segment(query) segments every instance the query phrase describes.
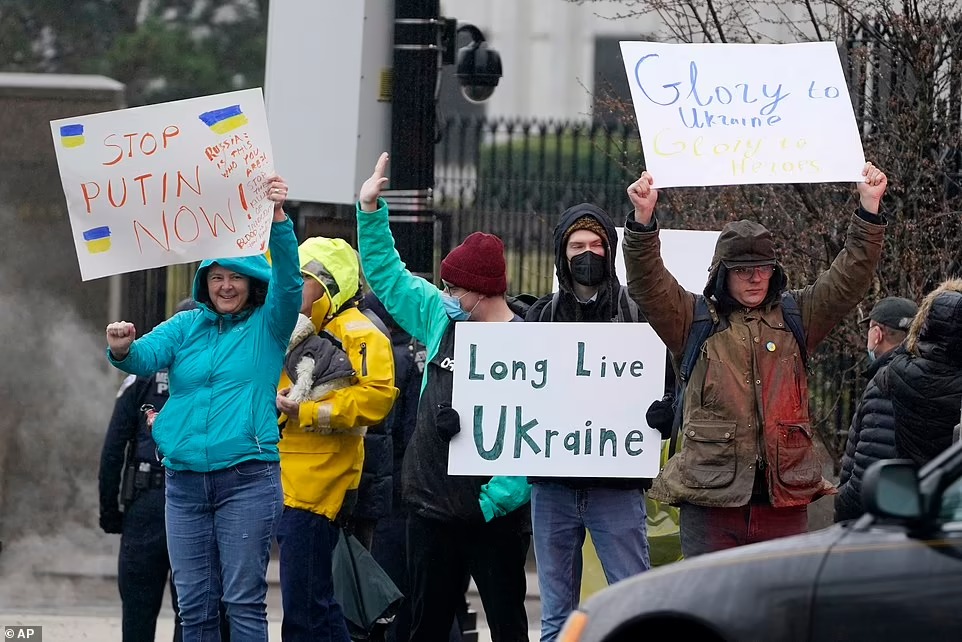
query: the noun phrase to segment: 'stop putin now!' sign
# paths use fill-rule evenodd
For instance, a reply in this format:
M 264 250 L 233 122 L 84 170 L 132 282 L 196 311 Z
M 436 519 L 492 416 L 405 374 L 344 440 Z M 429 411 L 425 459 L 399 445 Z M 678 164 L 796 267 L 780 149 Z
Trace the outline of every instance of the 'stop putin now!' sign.
M 199 98 L 52 121 L 51 128 L 83 280 L 209 258 L 255 255 L 266 252 L 274 204 L 267 199 L 267 180 L 273 172 L 273 160 L 262 95 L 259 88 Z

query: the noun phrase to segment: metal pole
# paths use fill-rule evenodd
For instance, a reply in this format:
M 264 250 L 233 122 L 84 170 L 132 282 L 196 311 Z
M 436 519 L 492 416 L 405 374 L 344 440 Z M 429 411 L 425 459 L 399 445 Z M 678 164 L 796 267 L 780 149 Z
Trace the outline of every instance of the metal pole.
M 426 190 L 434 187 L 434 155 L 436 120 L 435 95 L 438 80 L 440 11 L 440 0 L 395 0 L 394 73 L 391 138 L 391 190 Z
M 399 254 L 412 271 L 432 280 L 437 268 L 431 241 L 436 234 L 438 224 L 432 208 L 432 193 L 434 185 L 436 114 L 436 91 L 439 80 L 441 19 L 439 0 L 395 0 L 394 50 L 393 59 L 394 63 L 390 155 L 390 190 L 383 194 L 391 209 L 395 240 Z M 409 217 L 412 212 L 416 213 L 416 220 Z

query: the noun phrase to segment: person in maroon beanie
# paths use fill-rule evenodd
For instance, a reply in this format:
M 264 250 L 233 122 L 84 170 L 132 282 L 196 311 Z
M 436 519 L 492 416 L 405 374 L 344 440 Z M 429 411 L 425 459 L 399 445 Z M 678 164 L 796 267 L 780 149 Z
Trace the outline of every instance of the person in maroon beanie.
M 474 231 L 441 261 L 441 289 L 411 274 L 400 260 L 388 222 L 388 206 L 379 196 L 386 179 L 387 154 L 381 155 L 373 176 L 361 186 L 357 208 L 359 256 L 369 285 L 395 322 L 427 348 L 416 426 L 405 453 L 402 471 L 402 500 L 408 512 L 407 533 L 412 642 L 447 640 L 454 616 L 464 601 L 465 579 L 468 573 L 475 579 L 492 639 L 496 642 L 519 642 L 528 640 L 525 564 L 531 537 L 529 502 L 531 488 L 524 477 L 455 476 L 447 474 L 449 441 L 460 431 L 460 417 L 452 407 L 455 331 L 463 322 L 523 322 L 508 306 L 505 296 L 507 285 L 503 242 L 497 236 Z

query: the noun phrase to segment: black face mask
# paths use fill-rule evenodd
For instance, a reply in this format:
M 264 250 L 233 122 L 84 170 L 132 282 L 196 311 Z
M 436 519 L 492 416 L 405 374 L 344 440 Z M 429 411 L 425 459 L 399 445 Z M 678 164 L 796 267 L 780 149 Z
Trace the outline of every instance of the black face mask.
M 585 286 L 592 287 L 598 286 L 606 279 L 607 275 L 608 262 L 606 257 L 596 254 L 590 250 L 577 255 L 570 260 L 570 269 L 573 280 L 577 283 Z

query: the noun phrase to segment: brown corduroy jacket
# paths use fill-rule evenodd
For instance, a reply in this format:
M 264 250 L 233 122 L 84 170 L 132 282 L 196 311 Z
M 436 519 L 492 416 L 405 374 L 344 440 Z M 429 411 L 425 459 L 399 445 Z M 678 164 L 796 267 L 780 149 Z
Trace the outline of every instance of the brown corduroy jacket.
M 822 476 L 821 465 L 814 449 L 805 366 L 793 335 L 785 322 L 777 295 L 765 306 L 750 310 L 740 309 L 727 315 L 727 325 L 708 338 L 694 367 L 685 393 L 680 452 L 670 459 L 653 484 L 650 495 L 659 501 L 675 504 L 687 503 L 715 507 L 738 507 L 750 503 L 760 468 L 773 507 L 804 506 L 823 494 L 835 494 L 835 487 Z M 800 309 L 809 354 L 863 297 L 869 287 L 880 257 L 885 227 L 853 215 L 845 246 L 831 265 L 809 286 L 791 291 Z M 680 359 L 693 321 L 696 295 L 683 289 L 665 267 L 661 257 L 658 231 L 642 232 L 626 229 L 623 241 L 629 292 L 669 350 Z M 708 282 L 714 284 L 719 266 L 714 264 Z

